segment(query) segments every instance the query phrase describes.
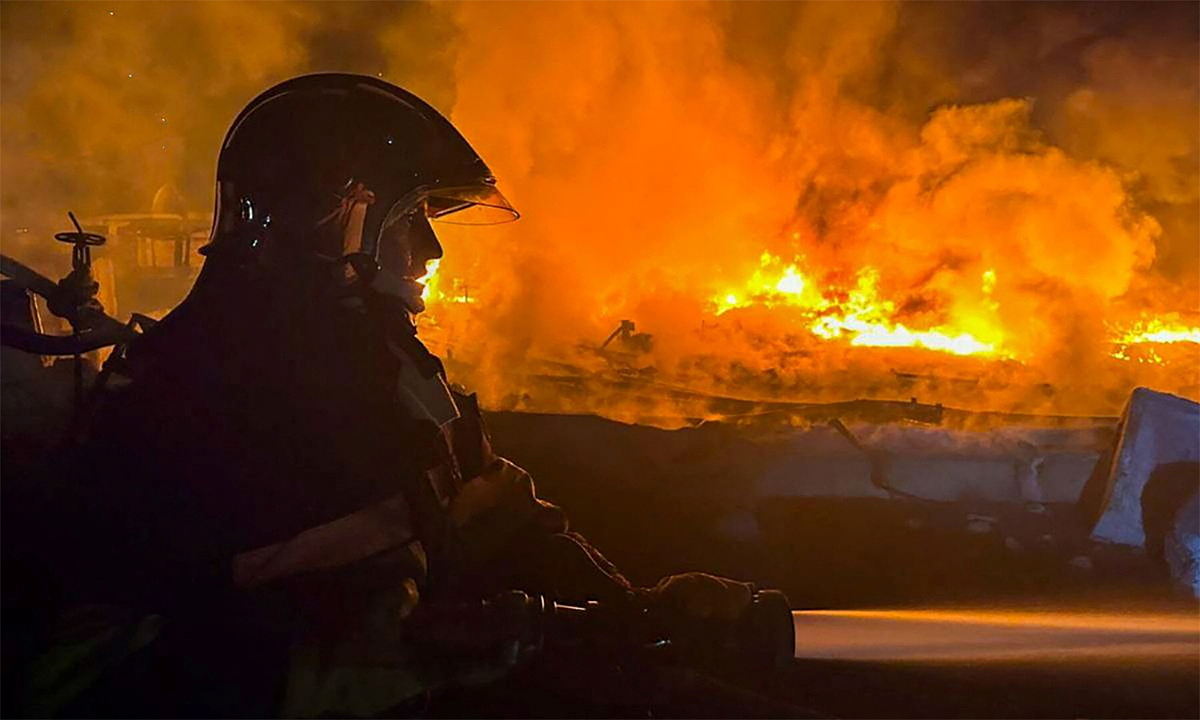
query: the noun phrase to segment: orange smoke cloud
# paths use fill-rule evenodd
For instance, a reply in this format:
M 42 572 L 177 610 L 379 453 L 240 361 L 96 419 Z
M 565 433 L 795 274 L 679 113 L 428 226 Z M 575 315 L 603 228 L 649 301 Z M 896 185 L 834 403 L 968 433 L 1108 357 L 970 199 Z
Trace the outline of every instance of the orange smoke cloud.
M 915 117 L 902 102 L 882 108 L 867 91 L 883 64 L 897 60 L 903 5 L 813 3 L 794 12 L 783 52 L 784 75 L 764 77 L 732 59 L 729 7 L 689 4 L 638 5 L 456 5 L 455 19 L 467 38 L 456 63 L 458 97 L 453 117 L 487 156 L 526 218 L 512 227 L 449 240 L 445 272 L 475 272 L 483 301 L 469 330 L 485 337 L 472 356 L 500 388 L 511 388 L 537 359 L 573 357 L 567 350 L 588 338 L 596 343 L 626 317 L 655 337 L 654 354 L 646 360 L 661 378 L 681 379 L 699 362 L 715 390 L 758 373 L 764 382 L 744 389 L 827 397 L 863 392 L 900 365 L 956 375 L 962 370 L 930 357 L 855 356 L 819 340 L 840 338 L 852 345 L 911 345 L 1015 359 L 982 373 L 999 377 L 985 402 L 1028 403 L 1008 386 L 1013 372 L 1041 388 L 1046 383 L 1085 392 L 1079 377 L 1106 378 L 1108 392 L 1074 408 L 1109 411 L 1132 380 L 1111 356 L 1107 327 L 1136 281 L 1149 277 L 1164 230 L 1136 190 L 1143 177 L 1108 154 L 1102 159 L 1057 147 L 1034 121 L 1036 100 L 1022 97 L 943 105 Z M 872 308 L 847 312 L 864 280 L 870 277 Z M 1049 408 L 1070 404 L 1063 395 L 1033 400 Z M 1171 389 L 1196 394 L 1194 376 Z M 845 366 L 856 365 L 858 381 L 845 382 Z M 1084 57 L 1096 74 L 1097 49 Z M 1195 145 L 1162 152 L 1193 154 Z M 1067 99 L 1077 111 L 1080 93 L 1080 88 Z M 764 287 L 791 301 L 771 301 Z

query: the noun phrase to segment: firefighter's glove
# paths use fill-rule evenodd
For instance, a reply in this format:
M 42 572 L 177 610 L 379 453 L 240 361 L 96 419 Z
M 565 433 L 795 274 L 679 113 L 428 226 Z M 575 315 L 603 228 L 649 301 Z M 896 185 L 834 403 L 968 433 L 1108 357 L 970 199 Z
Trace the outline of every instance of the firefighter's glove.
M 754 588 L 752 584 L 699 572 L 691 572 L 665 577 L 645 593 L 653 602 L 660 602 L 681 612 L 691 619 L 733 621 L 750 605 Z
M 565 514 L 559 508 L 538 499 L 532 479 L 525 470 L 502 458 L 497 458 L 483 473 L 463 486 L 449 508 L 449 521 L 448 555 L 460 569 L 473 568 L 479 564 L 491 562 L 493 558 L 504 553 L 510 541 L 520 530 L 533 526 L 541 527 L 548 532 L 563 532 L 566 528 Z
M 469 684 L 499 677 L 537 652 L 541 645 L 541 636 L 536 623 L 538 617 L 517 601 L 526 597 L 521 593 L 511 593 L 491 600 L 450 604 L 429 603 L 419 606 L 408 623 L 410 637 L 437 663 L 458 668 L 453 684 Z

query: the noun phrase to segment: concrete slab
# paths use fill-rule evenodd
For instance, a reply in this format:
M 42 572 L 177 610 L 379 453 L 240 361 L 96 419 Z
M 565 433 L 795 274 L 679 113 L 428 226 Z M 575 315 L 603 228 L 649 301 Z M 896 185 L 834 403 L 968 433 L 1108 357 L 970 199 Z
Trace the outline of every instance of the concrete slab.
M 1100 515 L 1092 531 L 1092 537 L 1097 540 L 1141 547 L 1147 542 L 1143 521 L 1142 495 L 1151 476 L 1159 466 L 1171 463 L 1200 461 L 1200 404 L 1184 398 L 1143 388 L 1136 388 L 1131 395 L 1121 419 L 1121 430 L 1111 465 L 1103 478 L 1104 490 Z

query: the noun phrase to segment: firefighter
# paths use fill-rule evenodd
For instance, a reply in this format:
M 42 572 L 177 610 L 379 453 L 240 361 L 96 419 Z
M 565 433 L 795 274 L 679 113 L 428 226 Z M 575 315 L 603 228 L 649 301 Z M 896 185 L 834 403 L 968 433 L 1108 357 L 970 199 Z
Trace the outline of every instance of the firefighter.
M 154 714 L 375 715 L 432 689 L 497 677 L 516 657 L 507 643 L 500 654 L 439 652 L 412 640 L 424 607 L 444 599 L 475 597 L 514 588 L 569 598 L 614 598 L 634 591 L 659 595 L 696 615 L 735 615 L 751 599 L 748 585 L 696 573 L 667 578 L 653 590 L 636 590 L 581 537 L 570 532 L 562 510 L 537 498 L 530 475 L 492 451 L 476 401 L 448 385 L 441 363 L 418 340 L 414 319 L 423 309 L 419 279 L 442 250 L 429 221 L 488 223 L 517 219 L 486 164 L 448 121 L 420 98 L 374 77 L 322 73 L 291 79 L 257 96 L 235 119 L 219 152 L 214 227 L 201 274 L 187 298 L 112 365 L 110 388 L 99 402 L 83 462 L 91 479 L 73 522 L 70 562 L 82 596 L 136 611 L 122 637 L 134 640 L 103 699 L 74 708 L 115 707 L 135 696 Z

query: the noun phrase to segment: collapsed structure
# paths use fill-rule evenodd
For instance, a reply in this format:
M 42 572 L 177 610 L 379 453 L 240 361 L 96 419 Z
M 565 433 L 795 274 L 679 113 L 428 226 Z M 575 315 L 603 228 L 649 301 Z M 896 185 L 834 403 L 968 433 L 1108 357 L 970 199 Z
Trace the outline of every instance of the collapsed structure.
M 1139 388 L 1129 402 L 1138 423 L 1112 417 L 1077 418 L 1003 417 L 926 406 L 865 401 L 799 409 L 789 418 L 781 412 L 750 422 L 713 422 L 671 430 L 581 416 L 503 412 L 488 416 L 498 444 L 534 472 L 551 494 L 564 492 L 595 523 L 588 530 L 619 548 L 620 534 L 634 524 L 638 538 L 655 531 L 631 518 L 630 507 L 647 503 L 656 510 L 638 514 L 649 519 L 657 512 L 710 541 L 777 547 L 783 535 L 795 553 L 778 564 L 797 563 L 779 571 L 805 577 L 807 585 L 786 590 L 802 600 L 815 582 L 822 585 L 905 584 L 902 574 L 933 572 L 915 565 L 950 563 L 965 545 L 976 544 L 999 565 L 941 569 L 959 583 L 972 574 L 1006 573 L 997 591 L 1027 569 L 1043 576 L 1034 580 L 1052 586 L 1072 579 L 1079 587 L 1097 582 L 1160 583 L 1158 567 L 1169 562 L 1172 582 L 1185 592 L 1196 593 L 1197 537 L 1188 503 L 1195 503 L 1198 406 L 1189 400 Z M 1162 499 L 1154 477 L 1173 466 L 1192 473 Z M 854 595 L 818 595 L 817 603 Z M 924 411 L 925 421 L 909 419 Z

